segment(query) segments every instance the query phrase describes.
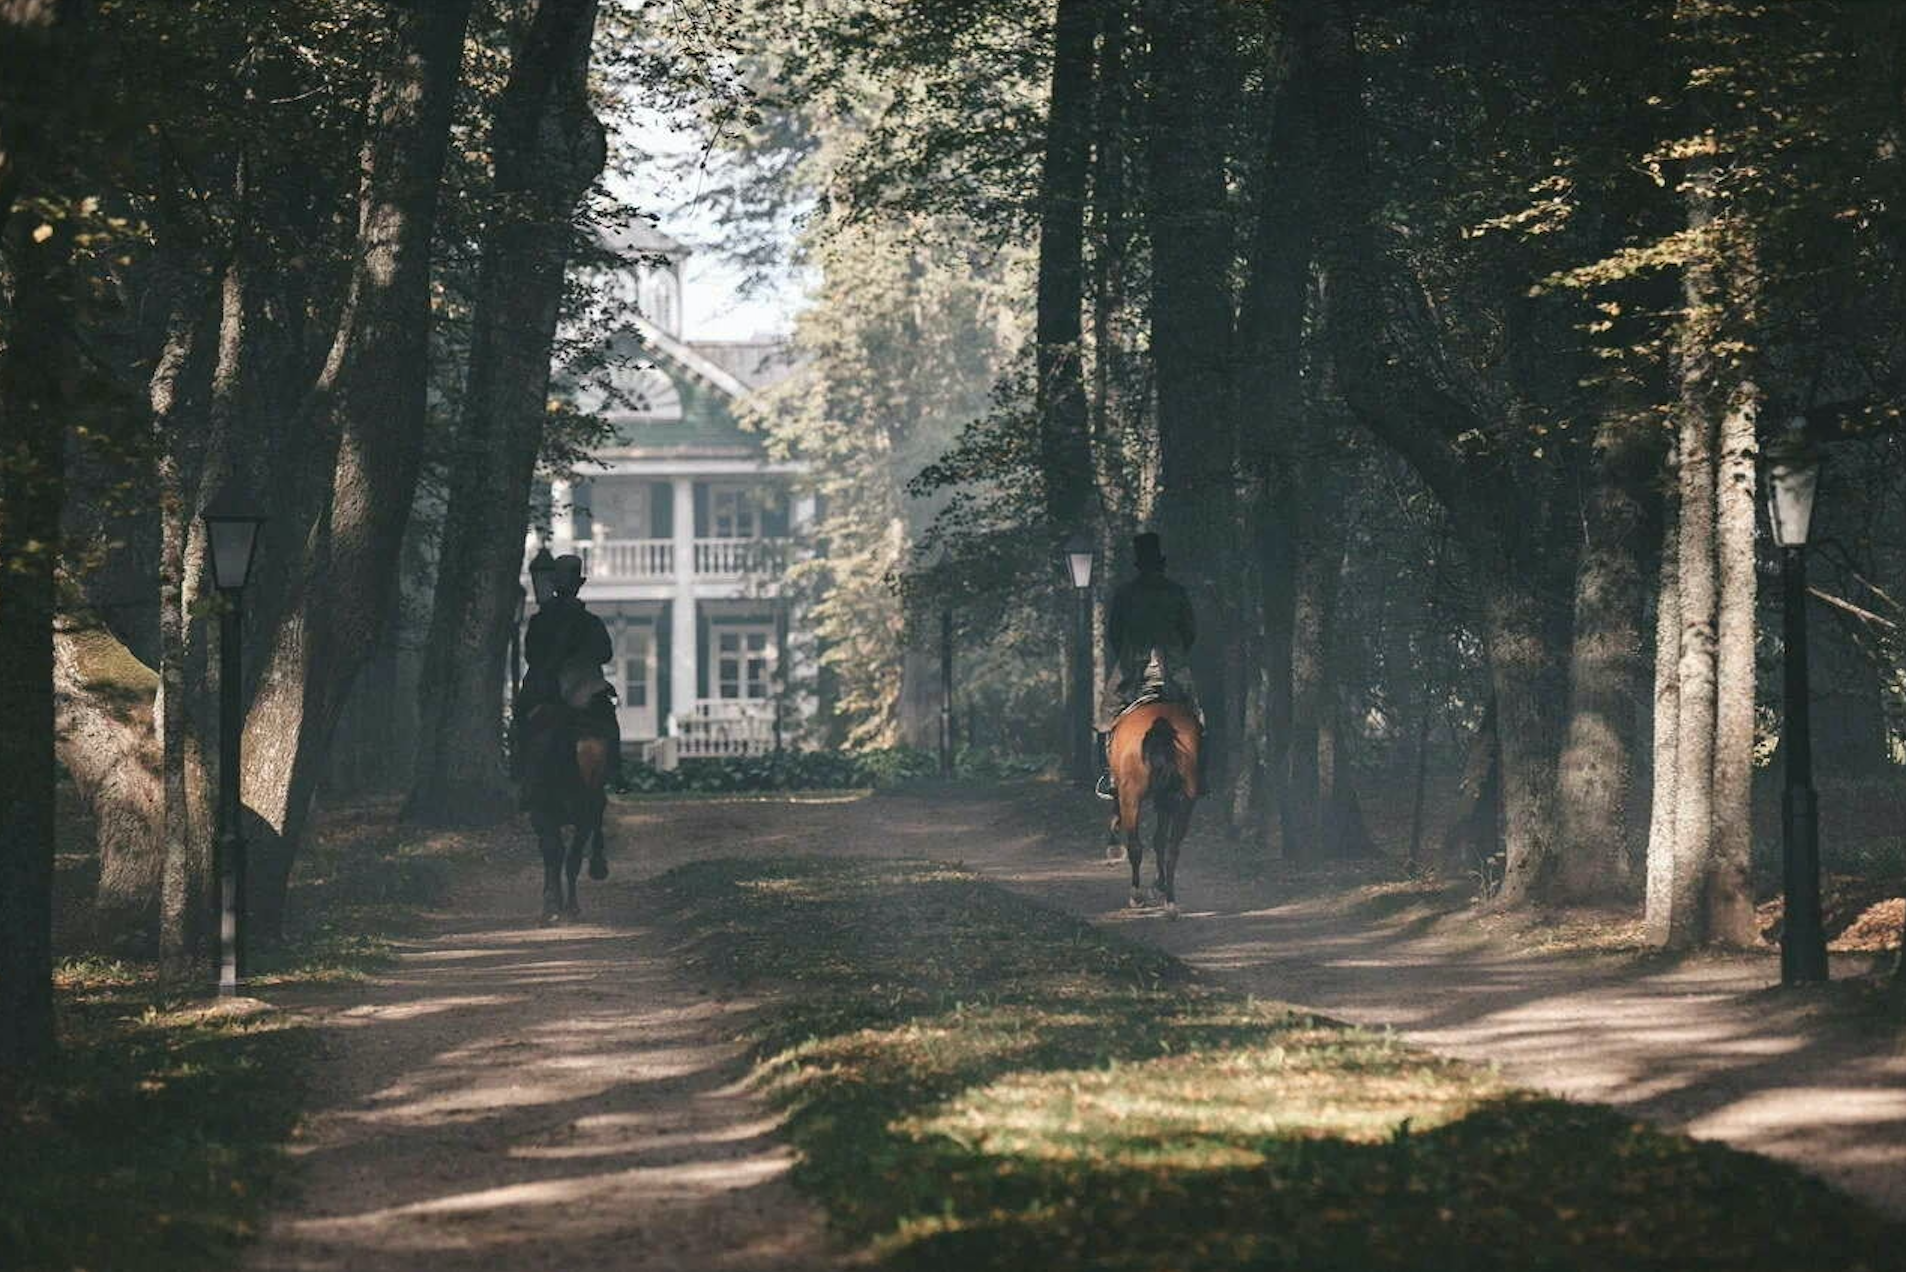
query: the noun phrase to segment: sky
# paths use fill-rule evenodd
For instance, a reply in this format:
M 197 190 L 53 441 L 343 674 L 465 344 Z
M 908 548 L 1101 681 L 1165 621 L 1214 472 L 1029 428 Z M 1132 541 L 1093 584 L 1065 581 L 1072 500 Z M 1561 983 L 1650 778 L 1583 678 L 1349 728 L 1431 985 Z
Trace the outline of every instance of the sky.
M 743 273 L 720 256 L 721 228 L 708 208 L 695 202 L 697 173 L 674 171 L 687 165 L 645 164 L 637 181 L 610 179 L 611 193 L 637 209 L 660 215 L 659 229 L 697 249 L 688 260 L 684 276 L 683 317 L 685 337 L 692 340 L 744 339 L 767 334 L 787 335 L 806 298 L 801 280 L 793 275 L 748 298 L 739 294 Z M 691 154 L 700 148 L 701 138 L 672 128 L 658 113 L 629 125 L 627 142 L 647 152 L 676 156 Z

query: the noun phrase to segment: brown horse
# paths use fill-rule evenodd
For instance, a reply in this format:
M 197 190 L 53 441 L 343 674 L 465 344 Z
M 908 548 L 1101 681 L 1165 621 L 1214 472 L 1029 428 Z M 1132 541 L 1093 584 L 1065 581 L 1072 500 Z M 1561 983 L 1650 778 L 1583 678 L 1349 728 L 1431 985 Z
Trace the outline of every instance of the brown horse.
M 1163 896 L 1167 917 L 1176 918 L 1175 874 L 1181 844 L 1187 833 L 1193 805 L 1201 793 L 1200 770 L 1201 729 L 1195 715 L 1182 702 L 1156 701 L 1135 706 L 1116 720 L 1107 743 L 1109 763 L 1116 789 L 1117 807 L 1108 832 L 1108 849 L 1115 849 L 1122 834 L 1131 873 L 1131 906 L 1142 906 L 1146 900 L 1139 879 L 1144 850 L 1139 832 L 1142 806 L 1149 799 L 1154 809 L 1155 891 Z
M 600 880 L 608 876 L 603 833 L 612 740 L 589 728 L 583 714 L 558 703 L 537 707 L 529 719 L 530 731 L 549 730 L 535 746 L 539 756 L 531 769 L 529 811 L 544 862 L 543 923 L 548 924 L 580 916 L 576 887 L 585 845 L 590 849 L 590 878 Z M 566 844 L 562 832 L 567 825 L 576 832 Z

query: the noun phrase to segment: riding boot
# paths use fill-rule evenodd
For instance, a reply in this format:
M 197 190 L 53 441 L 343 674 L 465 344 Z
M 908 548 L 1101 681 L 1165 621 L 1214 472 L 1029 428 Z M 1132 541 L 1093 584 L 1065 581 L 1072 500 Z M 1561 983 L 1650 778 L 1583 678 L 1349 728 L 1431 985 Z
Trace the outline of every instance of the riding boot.
M 1099 731 L 1096 736 L 1099 775 L 1095 788 L 1095 793 L 1100 799 L 1110 801 L 1116 798 L 1115 786 L 1109 764 L 1109 734 Z

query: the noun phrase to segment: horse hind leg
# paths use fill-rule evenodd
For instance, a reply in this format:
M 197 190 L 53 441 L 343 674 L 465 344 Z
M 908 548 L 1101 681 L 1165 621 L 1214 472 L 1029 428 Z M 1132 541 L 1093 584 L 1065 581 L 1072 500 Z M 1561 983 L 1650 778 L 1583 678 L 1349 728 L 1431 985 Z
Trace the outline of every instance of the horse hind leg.
M 589 876 L 592 880 L 601 881 L 607 879 L 609 875 L 604 834 L 606 797 L 598 793 L 594 808 L 590 838 Z
M 1124 860 L 1125 854 L 1124 838 L 1121 831 L 1121 816 L 1115 813 L 1110 819 L 1105 842 L 1105 859 L 1108 864 L 1116 864 Z
M 541 922 L 547 925 L 555 922 L 560 918 L 563 907 L 563 897 L 561 881 L 561 868 L 564 848 L 560 825 L 551 825 L 539 814 L 532 819 L 544 865 L 544 874 Z
M 584 841 L 589 837 L 586 827 L 578 827 L 569 840 L 564 856 L 564 877 L 565 887 L 563 903 L 563 912 L 566 917 L 575 918 L 581 916 L 577 889 L 577 880 L 581 871 Z
M 1183 841 L 1187 835 L 1192 806 L 1191 800 L 1181 798 L 1174 801 L 1168 813 L 1160 816 L 1157 852 L 1158 857 L 1159 885 L 1164 897 L 1167 917 L 1174 919 L 1179 916 L 1175 888 L 1175 876 Z

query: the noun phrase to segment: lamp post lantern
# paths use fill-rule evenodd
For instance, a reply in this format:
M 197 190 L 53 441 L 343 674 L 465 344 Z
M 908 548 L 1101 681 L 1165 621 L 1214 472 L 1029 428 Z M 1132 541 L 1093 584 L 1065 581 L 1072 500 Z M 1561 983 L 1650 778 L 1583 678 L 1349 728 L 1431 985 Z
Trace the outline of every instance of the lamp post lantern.
M 546 544 L 541 546 L 533 557 L 527 570 L 536 604 L 540 607 L 548 603 L 554 596 L 555 561 Z
M 243 719 L 241 692 L 242 596 L 255 558 L 258 532 L 266 518 L 235 487 L 227 485 L 203 509 L 213 581 L 220 598 L 220 670 L 218 831 L 216 849 L 220 891 L 220 964 L 218 994 L 226 998 L 237 995 L 244 969 L 246 848 L 241 829 L 240 768 Z
M 1784 918 L 1781 945 L 1782 982 L 1787 985 L 1827 981 L 1829 972 L 1820 901 L 1817 799 L 1812 782 L 1806 606 L 1806 553 L 1822 457 L 1805 433 L 1805 420 L 1796 418 L 1786 436 L 1767 444 L 1762 454 L 1770 527 L 1782 555 L 1785 718 L 1781 748 L 1784 757 L 1783 830 Z
M 1075 620 L 1068 729 L 1071 736 L 1072 761 L 1075 777 L 1089 786 L 1096 776 L 1092 740 L 1091 586 L 1095 556 L 1093 543 L 1085 534 L 1077 533 L 1068 539 L 1064 549 L 1065 563 L 1075 596 Z

